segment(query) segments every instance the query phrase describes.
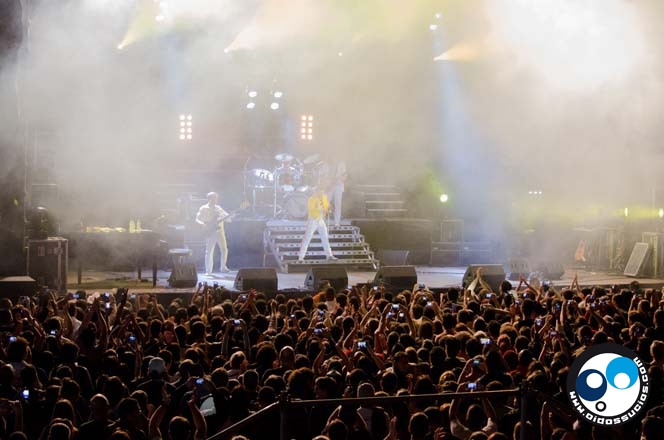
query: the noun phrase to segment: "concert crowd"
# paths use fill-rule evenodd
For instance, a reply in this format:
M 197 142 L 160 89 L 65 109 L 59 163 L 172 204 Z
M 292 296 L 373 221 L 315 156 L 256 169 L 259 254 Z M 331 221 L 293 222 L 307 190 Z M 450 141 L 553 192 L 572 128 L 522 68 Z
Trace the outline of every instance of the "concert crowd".
M 575 278 L 570 287 L 560 290 L 534 279 L 521 279 L 517 288 L 507 281 L 492 290 L 479 271 L 469 286 L 433 292 L 420 283 L 405 291 L 385 286 L 359 285 L 337 290 L 324 281 L 314 295 L 288 298 L 285 294 L 268 295 L 253 290 L 239 293 L 200 283 L 194 296 L 160 304 L 154 296 L 135 294 L 121 288 L 111 293 L 82 291 L 59 297 L 45 290 L 33 298 L 0 299 L 0 439 L 81 440 L 208 439 L 278 401 L 314 401 L 309 405 L 290 409 L 283 420 L 286 438 L 328 440 L 485 439 L 659 439 L 664 431 L 664 304 L 661 291 L 643 289 L 635 282 L 628 286 L 581 288 Z M 572 410 L 566 394 L 569 366 L 586 348 L 607 342 L 624 345 L 638 354 L 648 369 L 651 391 L 645 408 L 636 419 L 617 427 L 600 427 L 587 423 Z M 268 410 L 251 423 L 215 438 L 263 439 L 280 438 L 280 412 Z M 377 404 L 370 401 L 348 403 L 347 398 L 434 395 L 431 399 L 398 399 Z M 320 399 L 338 399 L 338 405 L 314 405 Z M 489 397 L 475 398 L 472 392 L 494 391 Z M 462 398 L 449 394 L 464 391 Z

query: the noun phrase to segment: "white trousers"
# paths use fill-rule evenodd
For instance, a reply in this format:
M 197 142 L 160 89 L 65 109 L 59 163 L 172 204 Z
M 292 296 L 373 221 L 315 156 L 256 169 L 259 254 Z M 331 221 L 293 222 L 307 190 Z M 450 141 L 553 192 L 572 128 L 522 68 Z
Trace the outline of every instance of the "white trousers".
M 298 259 L 303 261 L 308 247 L 315 231 L 317 230 L 321 238 L 322 243 L 326 256 L 331 257 L 333 256 L 329 242 L 328 231 L 324 219 L 309 219 L 307 225 L 305 233 L 300 247 Z
M 205 260 L 205 269 L 206 273 L 213 273 L 213 267 L 215 245 L 218 245 L 220 249 L 220 271 L 223 271 L 226 267 L 228 252 L 225 234 L 223 226 L 214 233 L 209 235 L 206 239 Z
M 334 206 L 334 226 L 340 226 L 342 209 L 342 201 L 344 189 L 344 186 L 337 184 L 327 195 L 332 202 Z

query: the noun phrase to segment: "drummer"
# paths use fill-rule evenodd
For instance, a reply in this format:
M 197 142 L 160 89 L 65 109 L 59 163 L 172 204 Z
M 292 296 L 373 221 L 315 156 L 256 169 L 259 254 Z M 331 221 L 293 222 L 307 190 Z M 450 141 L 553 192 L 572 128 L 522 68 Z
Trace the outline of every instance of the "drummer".
M 281 165 L 274 170 L 277 187 L 284 191 L 293 191 L 298 183 L 297 181 L 299 177 L 300 173 L 298 169 L 293 163 L 294 157 L 287 154 L 282 154 L 277 156 L 281 161 Z

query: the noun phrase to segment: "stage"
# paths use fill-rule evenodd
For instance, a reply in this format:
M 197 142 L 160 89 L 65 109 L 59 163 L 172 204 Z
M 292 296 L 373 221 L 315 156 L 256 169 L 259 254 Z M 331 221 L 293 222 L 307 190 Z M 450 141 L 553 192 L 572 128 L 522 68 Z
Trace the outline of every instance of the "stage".
M 88 292 L 111 290 L 117 287 L 127 287 L 132 291 L 136 293 L 167 294 L 186 294 L 192 292 L 193 288 L 173 288 L 168 285 L 168 278 L 171 273 L 160 269 L 157 273 L 157 285 L 152 287 L 151 279 L 144 277 L 142 281 L 136 280 L 136 272 L 84 271 L 81 285 L 76 285 L 77 277 L 77 272 L 70 271 L 68 275 L 68 291 L 73 291 L 81 289 Z M 581 271 L 577 272 L 567 269 L 560 280 L 549 280 L 555 287 L 565 287 L 569 286 L 574 274 L 578 273 L 579 283 L 582 287 L 597 285 L 607 287 L 614 285 L 626 286 L 635 279 L 645 288 L 662 288 L 664 284 L 664 279 L 626 277 L 621 274 L 603 272 Z M 462 280 L 466 267 L 447 267 L 415 266 L 418 279 L 418 283 L 423 283 L 428 287 L 435 290 L 461 286 Z M 306 273 L 278 273 L 278 290 L 283 291 L 308 291 L 304 286 Z M 215 283 L 234 292 L 234 281 L 238 270 L 232 270 L 227 273 L 215 273 L 210 276 L 198 272 L 198 280 L 210 284 Z M 373 282 L 376 271 L 348 271 L 349 284 L 354 285 L 360 283 Z M 519 282 L 512 282 L 515 286 Z

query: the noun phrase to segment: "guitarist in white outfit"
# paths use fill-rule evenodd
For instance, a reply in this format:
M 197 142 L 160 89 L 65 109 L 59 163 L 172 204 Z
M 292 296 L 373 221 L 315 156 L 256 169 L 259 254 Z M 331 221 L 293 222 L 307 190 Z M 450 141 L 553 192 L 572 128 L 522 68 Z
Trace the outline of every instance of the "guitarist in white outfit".
M 206 245 L 205 256 L 205 267 L 206 275 L 210 275 L 213 270 L 213 261 L 215 245 L 218 245 L 220 249 L 220 272 L 230 272 L 226 265 L 228 253 L 226 238 L 224 228 L 224 223 L 231 221 L 230 214 L 228 213 L 218 205 L 218 194 L 215 192 L 209 192 L 207 196 L 208 203 L 201 206 L 198 211 L 196 217 L 196 222 L 206 228 L 207 232 L 205 240 Z

